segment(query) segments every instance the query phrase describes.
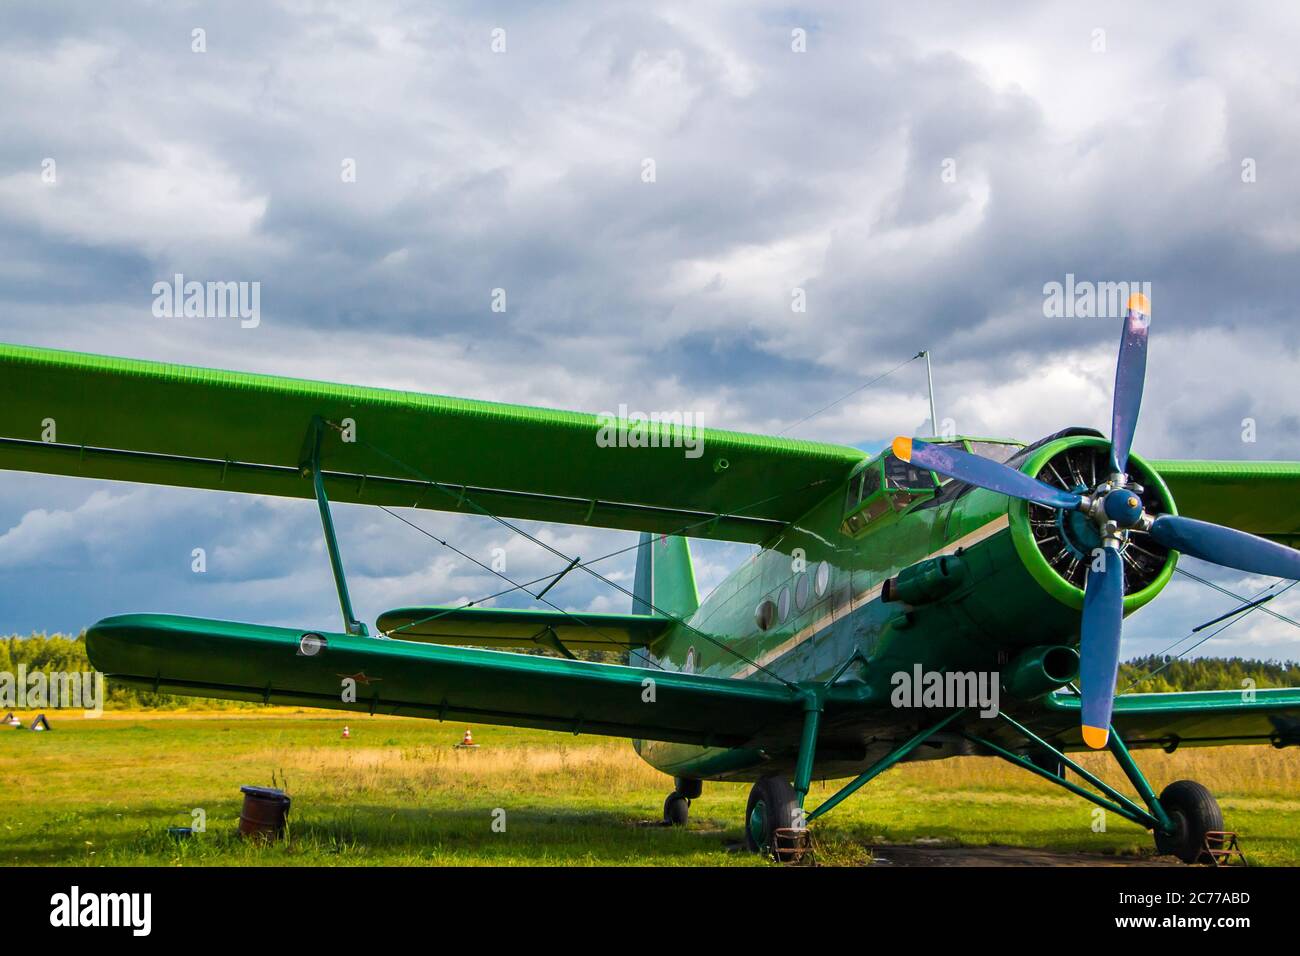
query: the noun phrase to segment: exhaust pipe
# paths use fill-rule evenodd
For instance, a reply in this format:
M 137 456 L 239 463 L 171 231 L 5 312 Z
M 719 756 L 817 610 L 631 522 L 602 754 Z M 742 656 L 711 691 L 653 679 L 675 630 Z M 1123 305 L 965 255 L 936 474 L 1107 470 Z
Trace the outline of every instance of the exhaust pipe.
M 1011 696 L 1021 699 L 1030 699 L 1042 696 L 1058 689 L 1077 678 L 1079 666 L 1079 654 L 1073 647 L 1042 645 L 1029 648 L 1019 654 L 1004 673 L 1003 690 Z

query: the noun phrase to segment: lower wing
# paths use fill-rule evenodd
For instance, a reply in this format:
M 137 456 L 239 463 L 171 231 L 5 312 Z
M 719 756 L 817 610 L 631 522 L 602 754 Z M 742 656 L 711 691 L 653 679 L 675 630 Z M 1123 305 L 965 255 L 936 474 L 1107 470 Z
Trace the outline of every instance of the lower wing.
M 1236 690 L 1138 694 L 1121 694 L 1115 700 L 1112 723 L 1128 747 L 1145 748 L 1159 747 L 1171 751 L 1180 746 L 1209 746 L 1251 744 L 1271 744 L 1277 747 L 1300 745 L 1300 688 L 1279 688 L 1247 691 Z M 1045 698 L 1046 712 L 1027 726 L 1068 750 L 1086 750 L 1081 739 L 1078 718 L 1080 697 L 1058 693 Z M 1052 724 L 1059 723 L 1060 729 L 1054 732 Z
M 90 663 L 119 684 L 168 693 L 506 725 L 732 748 L 799 724 L 803 714 L 802 696 L 784 685 L 757 680 L 724 679 L 644 667 L 612 665 L 532 655 L 163 615 L 140 614 L 111 617 L 96 624 L 86 633 Z

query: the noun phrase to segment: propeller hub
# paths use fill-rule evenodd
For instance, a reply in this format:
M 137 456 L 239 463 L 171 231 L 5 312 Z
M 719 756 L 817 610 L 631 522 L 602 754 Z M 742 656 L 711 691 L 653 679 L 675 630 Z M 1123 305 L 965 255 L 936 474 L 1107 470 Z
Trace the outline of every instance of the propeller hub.
M 1122 528 L 1132 528 L 1137 526 L 1141 521 L 1144 511 L 1141 499 L 1133 490 L 1125 488 L 1116 488 L 1105 495 L 1103 502 L 1103 509 L 1107 518 L 1113 521 Z

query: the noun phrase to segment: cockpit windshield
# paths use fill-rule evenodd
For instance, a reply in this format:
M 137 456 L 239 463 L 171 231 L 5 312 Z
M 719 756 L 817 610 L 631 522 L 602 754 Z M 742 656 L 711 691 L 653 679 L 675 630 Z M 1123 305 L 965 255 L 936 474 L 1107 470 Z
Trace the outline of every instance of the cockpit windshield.
M 1003 442 L 977 441 L 968 442 L 970 452 L 975 455 L 1002 463 L 1006 463 L 1009 459 L 1019 452 L 1022 446 L 1016 444 Z
M 932 444 L 947 446 L 970 452 L 972 454 L 1004 464 L 1018 453 L 1024 447 L 1016 443 L 982 440 L 953 439 L 955 440 L 936 441 Z M 948 476 L 935 474 L 941 486 L 951 480 Z

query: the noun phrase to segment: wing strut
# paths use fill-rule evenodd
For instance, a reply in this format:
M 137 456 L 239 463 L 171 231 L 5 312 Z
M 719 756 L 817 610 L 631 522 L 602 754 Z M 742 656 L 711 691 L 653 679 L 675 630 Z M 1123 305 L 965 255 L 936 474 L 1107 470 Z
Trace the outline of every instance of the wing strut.
M 300 463 L 300 469 L 303 476 L 312 479 L 321 519 L 325 542 L 331 565 L 346 633 L 359 636 L 369 636 L 367 626 L 355 618 L 350 598 L 340 552 L 320 466 L 321 450 L 325 424 L 323 419 L 318 415 L 313 417 L 305 438 Z

